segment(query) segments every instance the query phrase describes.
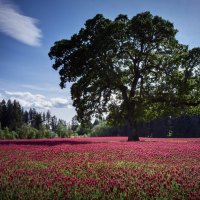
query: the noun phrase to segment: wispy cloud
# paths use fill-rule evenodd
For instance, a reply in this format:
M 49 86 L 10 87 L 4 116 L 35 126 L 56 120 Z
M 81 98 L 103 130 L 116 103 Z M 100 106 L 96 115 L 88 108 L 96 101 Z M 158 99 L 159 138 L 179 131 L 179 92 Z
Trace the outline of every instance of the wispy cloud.
M 39 92 L 40 90 L 40 92 L 43 91 L 53 92 L 57 92 L 61 91 L 59 87 L 60 86 L 54 87 L 53 86 L 49 84 L 37 85 L 23 84 L 20 85 L 20 86 L 27 89 L 28 90 L 34 90 Z
M 3 99 L 7 100 L 9 99 L 13 100 L 15 99 L 20 102 L 21 106 L 25 108 L 35 108 L 42 109 L 59 108 L 72 108 L 72 105 L 71 100 L 66 99 L 57 97 L 55 98 L 48 98 L 43 95 L 39 94 L 33 94 L 29 92 L 17 92 L 3 91 L 4 90 L 0 91 L 0 100 Z
M 10 3 L 5 0 L 0 0 L 0 31 L 10 36 L 11 37 L 24 43 L 33 46 L 40 46 L 41 44 L 42 31 L 36 26 L 37 24 L 37 20 L 28 16 L 21 14 L 19 10 L 15 5 Z

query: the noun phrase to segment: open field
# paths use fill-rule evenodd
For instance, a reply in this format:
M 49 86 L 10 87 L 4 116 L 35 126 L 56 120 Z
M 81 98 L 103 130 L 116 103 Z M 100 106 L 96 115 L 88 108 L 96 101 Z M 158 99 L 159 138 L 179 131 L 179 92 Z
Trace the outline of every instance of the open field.
M 200 199 L 200 138 L 190 139 L 178 138 L 180 139 L 146 138 L 141 138 L 141 142 L 127 142 L 127 137 L 110 137 L 106 138 L 81 138 L 59 139 L 21 140 L 0 140 L 0 199 L 76 199 L 74 200 L 83 199 L 137 199 L 135 200 L 144 199 L 192 199 L 196 200 Z

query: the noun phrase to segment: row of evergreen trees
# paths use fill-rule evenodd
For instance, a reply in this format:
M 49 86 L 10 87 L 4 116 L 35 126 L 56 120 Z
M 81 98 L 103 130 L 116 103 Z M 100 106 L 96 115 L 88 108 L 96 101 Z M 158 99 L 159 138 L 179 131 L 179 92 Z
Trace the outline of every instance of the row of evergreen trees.
M 14 101 L 8 100 L 9 101 L 2 100 L 0 103 L 0 139 L 13 139 L 17 138 L 21 139 L 38 138 L 66 137 L 70 137 L 74 135 L 78 135 L 97 136 L 127 136 L 126 126 L 111 126 L 108 121 L 105 120 L 101 121 L 95 120 L 95 122 L 87 125 L 86 127 L 79 124 L 76 115 L 72 120 L 71 124 L 66 124 L 65 120 L 58 119 L 54 116 L 51 116 L 50 111 L 44 112 L 38 112 L 33 108 L 29 109 L 29 111 L 23 109 L 19 103 L 15 99 Z M 174 118 L 171 117 L 159 118 L 147 123 L 148 122 L 139 123 L 138 126 L 139 135 L 142 137 L 200 137 L 200 115 L 195 115 L 191 116 L 187 115 L 182 115 L 182 116 Z
M 57 137 L 55 136 L 62 137 L 66 137 L 68 133 L 69 135 L 70 133 L 69 126 L 64 120 L 58 119 L 57 119 L 55 115 L 53 116 L 52 117 L 50 111 L 44 112 L 37 112 L 35 108 L 30 108 L 28 111 L 23 109 L 20 104 L 20 103 L 15 100 L 14 101 L 8 100 L 7 102 L 3 100 L 1 101 L 0 102 L 0 139 L 4 139 L 25 138 L 23 139 L 30 138 L 42 138 Z

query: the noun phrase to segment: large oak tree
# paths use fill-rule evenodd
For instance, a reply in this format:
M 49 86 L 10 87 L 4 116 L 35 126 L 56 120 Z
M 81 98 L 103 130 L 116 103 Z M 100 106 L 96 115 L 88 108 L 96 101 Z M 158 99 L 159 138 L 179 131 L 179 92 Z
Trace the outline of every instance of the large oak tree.
M 106 19 L 103 15 L 98 14 L 92 19 L 87 20 L 84 27 L 80 30 L 78 34 L 74 34 L 70 39 L 64 39 L 56 42 L 51 48 L 48 56 L 55 61 L 53 68 L 59 71 L 61 88 L 65 87 L 67 82 L 72 82 L 71 93 L 73 104 L 76 108 L 79 121 L 84 122 L 88 121 L 96 114 L 109 113 L 109 117 L 113 119 L 118 115 L 123 123 L 126 123 L 129 128 L 129 140 L 139 140 L 137 129 L 137 123 L 138 121 L 151 119 L 158 116 L 166 114 L 170 115 L 192 110 L 192 107 L 199 105 L 200 89 L 200 64 L 200 49 L 196 48 L 189 50 L 187 46 L 180 44 L 177 40 L 175 36 L 177 32 L 172 23 L 158 16 L 154 16 L 149 12 L 145 12 L 137 15 L 130 19 L 125 15 L 119 15 L 115 20 Z

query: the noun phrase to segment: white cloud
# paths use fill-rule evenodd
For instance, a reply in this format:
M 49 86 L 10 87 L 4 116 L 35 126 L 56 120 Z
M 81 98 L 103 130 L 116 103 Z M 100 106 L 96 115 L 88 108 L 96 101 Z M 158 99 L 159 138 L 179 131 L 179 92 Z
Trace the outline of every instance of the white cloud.
M 0 0 L 0 31 L 10 36 L 11 37 L 24 43 L 33 46 L 40 46 L 41 44 L 41 40 L 40 42 L 42 35 L 41 30 L 36 26 L 37 22 L 37 20 L 33 18 L 23 15 L 20 12 L 16 7 L 16 6 L 12 4 L 2 0 Z
M 32 90 L 40 92 L 44 91 L 47 92 L 47 91 L 50 92 L 56 92 L 60 91 L 60 89 L 57 85 L 57 87 L 52 87 L 52 85 L 48 84 L 44 84 L 39 86 L 37 85 L 23 84 L 20 85 L 20 86 L 28 90 Z
M 12 100 L 16 99 L 24 108 L 36 108 L 41 109 L 60 108 L 72 108 L 72 105 L 71 100 L 66 99 L 57 97 L 55 98 L 48 98 L 43 95 L 39 94 L 33 94 L 29 92 L 16 92 L 4 91 L 0 91 L 0 99 L 4 99 L 6 100 L 10 99 Z

